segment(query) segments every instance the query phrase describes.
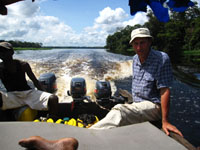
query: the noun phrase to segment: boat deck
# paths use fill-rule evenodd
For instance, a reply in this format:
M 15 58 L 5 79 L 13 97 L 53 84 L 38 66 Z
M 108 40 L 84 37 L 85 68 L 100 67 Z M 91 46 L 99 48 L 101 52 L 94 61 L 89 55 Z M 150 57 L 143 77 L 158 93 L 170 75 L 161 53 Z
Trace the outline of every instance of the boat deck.
M 53 140 L 66 137 L 75 137 L 79 142 L 79 150 L 103 150 L 101 149 L 110 150 L 134 150 L 187 150 L 184 146 L 180 144 L 173 139 L 167 136 L 160 130 L 148 122 L 121 127 L 116 128 L 107 130 L 95 130 L 83 128 L 61 124 L 50 123 L 40 122 L 0 122 L 0 126 L 1 140 L 0 139 L 1 150 L 21 150 L 25 149 L 18 145 L 18 140 L 32 136 L 41 136 L 50 140 Z

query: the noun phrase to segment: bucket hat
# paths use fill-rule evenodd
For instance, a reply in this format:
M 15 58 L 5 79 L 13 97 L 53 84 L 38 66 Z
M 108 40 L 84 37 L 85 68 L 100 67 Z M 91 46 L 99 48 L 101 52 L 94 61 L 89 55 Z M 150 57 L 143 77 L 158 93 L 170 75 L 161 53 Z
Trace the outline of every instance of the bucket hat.
M 129 43 L 131 44 L 134 39 L 139 37 L 143 38 L 141 37 L 148 37 L 152 38 L 152 35 L 151 37 L 150 32 L 148 28 L 136 28 L 138 29 L 134 29 L 131 33 L 131 39 Z

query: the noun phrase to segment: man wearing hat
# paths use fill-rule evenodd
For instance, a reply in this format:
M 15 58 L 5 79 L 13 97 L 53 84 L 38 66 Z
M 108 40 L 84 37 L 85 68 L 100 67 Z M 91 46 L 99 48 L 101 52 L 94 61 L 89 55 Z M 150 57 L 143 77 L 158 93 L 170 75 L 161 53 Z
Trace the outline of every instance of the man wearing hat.
M 0 58 L 3 62 L 0 62 L 0 78 L 5 87 L 7 91 L 6 92 L 0 91 L 0 108 L 3 110 L 17 108 L 26 105 L 33 109 L 40 110 L 49 110 L 49 113 L 50 117 L 56 117 L 58 110 L 58 97 L 55 95 L 45 92 L 42 91 L 42 88 L 39 82 L 32 71 L 30 65 L 26 62 L 19 60 L 17 60 L 13 59 L 14 50 L 11 44 L 7 42 L 1 42 L 0 45 Z M 31 89 L 27 83 L 27 81 L 25 77 L 25 73 L 31 79 L 34 85 L 37 89 Z
M 170 60 L 167 54 L 163 52 L 154 50 L 151 48 L 152 40 L 152 36 L 147 28 L 139 28 L 132 31 L 130 43 L 137 55 L 133 56 L 133 63 L 132 70 L 133 68 L 132 85 L 132 90 L 133 104 L 117 104 L 102 120 L 92 126 L 90 129 L 108 129 L 116 127 L 149 121 L 156 121 L 162 119 L 162 127 L 166 134 L 169 135 L 169 131 L 172 131 L 182 136 L 182 134 L 176 127 L 169 123 L 168 118 L 169 109 L 170 93 L 170 86 L 172 82 L 173 78 L 171 65 Z

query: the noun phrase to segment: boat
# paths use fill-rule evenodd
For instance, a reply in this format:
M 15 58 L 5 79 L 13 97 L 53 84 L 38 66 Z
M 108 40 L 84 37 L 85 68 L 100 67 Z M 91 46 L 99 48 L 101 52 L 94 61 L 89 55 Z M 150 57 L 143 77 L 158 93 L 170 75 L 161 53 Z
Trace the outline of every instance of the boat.
M 132 95 L 127 90 L 119 89 L 119 96 L 112 96 L 110 85 L 108 81 L 97 81 L 95 91 L 96 101 L 91 100 L 90 97 L 86 96 L 86 84 L 84 78 L 72 78 L 70 90 L 67 95 L 72 96 L 74 102 L 64 103 L 59 103 L 59 117 L 62 118 L 59 123 L 50 123 L 46 120 L 42 120 L 35 122 L 32 120 L 37 117 L 45 117 L 47 113 L 46 111 L 40 111 L 32 110 L 26 106 L 12 110 L 8 110 L 18 115 L 18 119 L 8 118 L 12 120 L 5 120 L 0 122 L 0 132 L 3 138 L 0 140 L 1 150 L 22 149 L 18 144 L 18 140 L 32 136 L 41 136 L 50 140 L 68 137 L 75 137 L 79 142 L 79 149 L 93 149 L 97 150 L 104 149 L 108 150 L 111 149 L 119 150 L 123 149 L 130 150 L 134 149 L 138 150 L 145 149 L 153 149 L 172 150 L 170 149 L 182 150 L 186 149 L 195 150 L 196 148 L 184 138 L 172 132 L 171 131 L 169 137 L 161 130 L 161 121 L 151 122 L 147 122 L 105 130 L 95 130 L 89 129 L 85 126 L 78 127 L 78 121 L 80 115 L 84 114 L 97 116 L 99 121 L 105 116 L 114 105 L 121 103 L 132 103 Z M 48 73 L 40 76 L 39 81 L 43 84 L 47 91 L 56 92 L 56 79 L 54 73 Z M 68 122 L 72 119 L 77 121 L 74 125 Z M 67 117 L 67 121 L 63 119 Z

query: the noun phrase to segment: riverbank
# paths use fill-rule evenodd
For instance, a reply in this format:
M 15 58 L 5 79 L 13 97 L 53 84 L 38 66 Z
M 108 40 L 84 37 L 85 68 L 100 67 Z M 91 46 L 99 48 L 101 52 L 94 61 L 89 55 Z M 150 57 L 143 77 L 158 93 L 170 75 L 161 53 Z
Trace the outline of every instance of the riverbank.
M 45 46 L 43 47 L 14 47 L 14 50 L 18 51 L 19 50 L 44 50 L 59 49 L 106 49 L 103 47 L 91 47 L 77 46 Z
M 12 48 L 16 51 L 21 50 L 51 50 L 53 48 L 42 47 L 38 48 L 32 47 L 16 47 Z

